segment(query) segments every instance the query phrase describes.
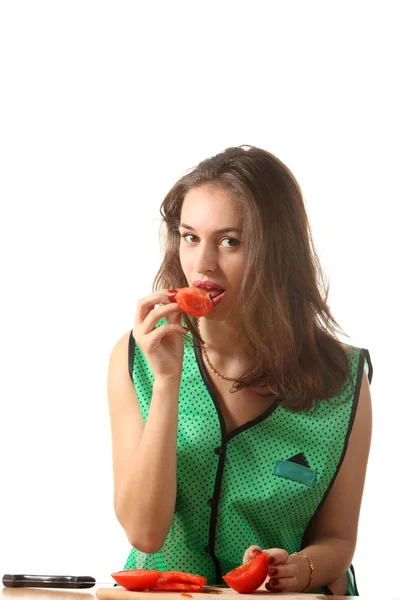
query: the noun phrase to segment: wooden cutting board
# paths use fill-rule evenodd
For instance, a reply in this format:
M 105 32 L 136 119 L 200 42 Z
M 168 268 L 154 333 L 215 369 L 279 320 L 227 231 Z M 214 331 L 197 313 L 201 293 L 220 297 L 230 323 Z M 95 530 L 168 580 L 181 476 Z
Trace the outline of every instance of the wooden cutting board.
M 263 599 L 267 600 L 271 599 L 288 600 L 327 600 L 326 596 L 322 594 L 317 595 L 311 594 L 294 593 L 286 594 L 282 593 L 276 594 L 265 591 L 258 591 L 252 594 L 239 594 L 226 588 L 217 588 L 207 587 L 203 593 L 190 593 L 194 600 L 259 600 Z M 186 595 L 182 596 L 180 592 L 139 592 L 129 591 L 120 587 L 98 588 L 95 594 L 99 600 L 161 600 L 166 597 L 169 600 L 189 600 Z

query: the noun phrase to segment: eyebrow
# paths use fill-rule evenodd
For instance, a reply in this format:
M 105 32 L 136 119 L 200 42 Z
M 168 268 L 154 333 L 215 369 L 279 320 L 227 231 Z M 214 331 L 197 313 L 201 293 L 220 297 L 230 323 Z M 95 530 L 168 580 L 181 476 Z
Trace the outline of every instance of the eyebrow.
M 215 233 L 219 233 L 236 232 L 242 233 L 242 229 L 235 227 L 225 227 L 215 231 Z M 180 223 L 180 227 L 190 230 L 195 231 L 195 230 L 196 229 L 189 225 L 184 223 Z

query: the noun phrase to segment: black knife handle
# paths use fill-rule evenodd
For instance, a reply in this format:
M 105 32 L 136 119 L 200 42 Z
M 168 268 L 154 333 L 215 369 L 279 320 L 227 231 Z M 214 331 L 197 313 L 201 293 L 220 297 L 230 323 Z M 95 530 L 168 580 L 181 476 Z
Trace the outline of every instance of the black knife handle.
M 2 579 L 3 585 L 7 587 L 28 587 L 51 588 L 61 588 L 80 589 L 93 587 L 96 583 L 96 581 L 93 577 L 87 576 L 72 576 L 40 575 L 16 574 L 5 574 Z

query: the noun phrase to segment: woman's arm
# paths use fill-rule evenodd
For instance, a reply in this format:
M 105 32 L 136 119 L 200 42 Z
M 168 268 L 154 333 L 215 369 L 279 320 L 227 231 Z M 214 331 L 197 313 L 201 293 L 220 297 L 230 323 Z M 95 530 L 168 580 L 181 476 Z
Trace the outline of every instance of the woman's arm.
M 132 546 L 141 551 L 148 553 L 153 553 L 160 549 L 170 528 L 174 511 L 176 496 L 176 453 L 179 391 L 181 378 L 163 379 L 155 380 L 146 426 L 144 424 L 134 386 L 128 372 L 128 347 L 130 331 L 117 342 L 112 351 L 109 363 L 107 386 L 109 410 L 111 424 L 114 482 L 114 505 L 116 516 L 124 529 Z
M 334 483 L 322 506 L 313 519 L 309 534 L 309 544 L 303 549 L 313 562 L 314 567 L 312 588 L 328 585 L 334 593 L 344 576 L 352 561 L 356 545 L 359 517 L 371 440 L 372 426 L 372 414 L 370 388 L 367 375 L 364 370 L 357 410 L 344 459 Z M 308 582 L 310 569 L 307 559 L 300 555 L 292 556 L 289 561 L 296 563 L 299 570 L 297 591 L 304 589 Z
M 356 545 L 359 516 L 371 439 L 372 425 L 372 415 L 370 389 L 367 376 L 364 371 L 357 410 L 344 459 L 333 485 L 321 508 L 314 517 L 309 531 L 307 546 L 301 549 L 309 556 L 313 564 L 313 571 L 310 589 L 315 589 L 327 584 L 334 594 L 344 594 L 347 589 L 347 579 L 346 572 L 352 561 Z M 267 586 L 271 591 L 300 592 L 308 586 L 310 577 L 310 564 L 303 555 L 289 555 L 284 549 L 272 548 L 267 550 L 270 557 L 270 579 Z M 261 550 L 258 546 L 250 546 L 245 553 L 243 562 L 247 562 L 257 552 Z

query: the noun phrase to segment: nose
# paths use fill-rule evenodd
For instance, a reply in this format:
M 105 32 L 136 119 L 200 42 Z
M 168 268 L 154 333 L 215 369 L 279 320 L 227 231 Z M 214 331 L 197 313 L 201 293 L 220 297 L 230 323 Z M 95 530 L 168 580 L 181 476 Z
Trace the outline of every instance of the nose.
M 204 245 L 204 246 L 199 245 L 197 249 L 196 255 L 194 263 L 195 270 L 200 274 L 215 271 L 217 264 L 217 256 L 216 252 L 212 247 Z

